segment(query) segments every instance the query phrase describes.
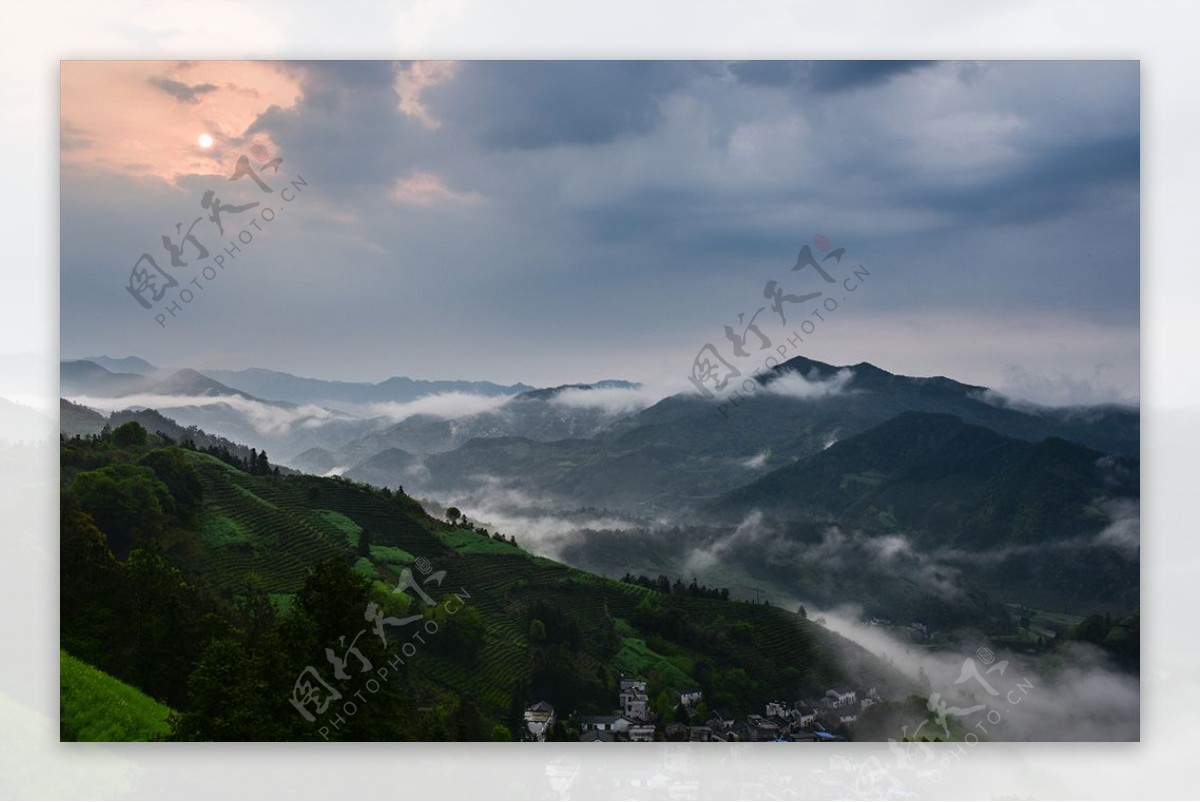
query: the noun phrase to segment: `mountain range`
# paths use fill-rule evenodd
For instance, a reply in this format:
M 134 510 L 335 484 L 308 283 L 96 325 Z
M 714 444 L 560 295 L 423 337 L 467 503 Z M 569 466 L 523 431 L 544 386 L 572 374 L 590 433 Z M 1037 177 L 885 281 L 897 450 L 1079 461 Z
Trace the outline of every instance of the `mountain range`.
M 699 556 L 722 553 L 729 562 L 718 569 L 748 581 L 771 581 L 781 594 L 835 601 L 841 591 L 864 597 L 887 585 L 879 607 L 908 596 L 913 610 L 985 590 L 1002 600 L 1075 610 L 1106 604 L 1133 606 L 1138 595 L 1137 516 L 1140 428 L 1138 409 L 1117 405 L 1053 409 L 1010 401 L 988 389 L 942 377 L 909 377 L 865 363 L 837 366 L 798 356 L 761 376 L 734 406 L 684 392 L 655 400 L 633 382 L 611 381 L 537 389 L 472 382 L 426 382 L 399 377 L 375 384 L 328 382 L 264 370 L 135 372 L 149 365 L 135 358 L 111 361 L 63 362 L 63 393 L 81 402 L 102 395 L 114 409 L 148 401 L 183 427 L 196 426 L 238 442 L 271 449 L 272 462 L 315 474 L 334 473 L 379 487 L 397 488 L 438 505 L 457 505 L 476 519 L 550 533 L 547 547 L 612 575 L 637 566 L 674 573 L 682 565 L 705 566 Z M 389 413 L 364 416 L 313 402 L 337 398 Z M 739 539 L 728 534 L 754 517 L 769 534 Z M 823 553 L 838 550 L 839 570 L 802 556 Z M 994 615 L 989 601 L 979 600 L 972 615 Z M 664 525 L 684 528 L 671 542 L 662 535 Z M 73 407 L 70 420 L 95 428 Z M 595 533 L 617 521 L 624 532 Z

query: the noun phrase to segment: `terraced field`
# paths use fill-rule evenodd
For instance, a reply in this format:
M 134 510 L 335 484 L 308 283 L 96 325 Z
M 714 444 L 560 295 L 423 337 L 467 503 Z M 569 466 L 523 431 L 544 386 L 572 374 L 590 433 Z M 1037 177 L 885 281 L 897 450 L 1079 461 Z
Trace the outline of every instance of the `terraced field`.
M 208 455 L 189 453 L 199 473 L 204 489 L 204 502 L 196 529 L 197 538 L 186 540 L 171 556 L 190 574 L 217 588 L 242 588 L 252 573 L 265 591 L 275 594 L 294 593 L 303 583 L 311 567 L 323 560 L 345 556 L 357 546 L 359 532 L 366 528 L 373 545 L 394 551 L 381 553 L 378 563 L 386 578 L 393 578 L 403 555 L 439 553 L 445 548 L 429 531 L 398 506 L 355 485 L 310 477 L 253 476 L 233 469 Z
M 302 585 L 311 566 L 323 560 L 342 555 L 347 549 L 345 537 L 312 524 L 313 516 L 301 515 L 258 494 L 263 485 L 280 480 L 213 468 L 208 461 L 200 460 L 197 465 L 204 489 L 204 502 L 197 529 L 199 540 L 173 556 L 187 572 L 218 588 L 241 588 L 251 573 L 257 576 L 263 589 L 272 593 L 292 593 Z

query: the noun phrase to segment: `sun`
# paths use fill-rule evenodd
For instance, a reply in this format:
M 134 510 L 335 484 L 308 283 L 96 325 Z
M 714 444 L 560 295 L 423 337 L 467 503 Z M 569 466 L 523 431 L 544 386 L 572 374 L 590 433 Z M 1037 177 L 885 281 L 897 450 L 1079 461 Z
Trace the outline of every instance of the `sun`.
M 207 133 L 201 133 L 198 137 L 197 141 L 200 147 L 206 149 L 211 147 L 214 143 L 213 137 Z

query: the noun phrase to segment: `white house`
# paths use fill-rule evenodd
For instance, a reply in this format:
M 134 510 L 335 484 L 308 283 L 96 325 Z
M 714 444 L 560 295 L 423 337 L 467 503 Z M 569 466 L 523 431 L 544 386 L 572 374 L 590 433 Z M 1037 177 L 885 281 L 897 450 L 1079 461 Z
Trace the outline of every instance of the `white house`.
M 524 722 L 526 730 L 526 740 L 545 741 L 548 733 L 555 723 L 555 712 L 553 707 L 542 700 L 524 711 Z
M 779 716 L 779 717 L 788 718 L 792 717 L 795 711 L 785 702 L 767 702 L 765 712 L 766 717 Z
M 620 683 L 620 692 L 619 701 L 621 714 L 628 718 L 640 721 L 646 721 L 649 717 L 648 713 L 649 704 L 645 681 L 630 679 L 622 679 Z
M 627 732 L 633 721 L 623 716 L 614 715 L 610 716 L 581 716 L 581 729 L 585 732 L 589 731 L 614 732 Z
M 833 688 L 826 691 L 826 697 L 836 706 L 841 706 L 855 703 L 857 698 L 857 694 L 855 690 L 846 688 Z

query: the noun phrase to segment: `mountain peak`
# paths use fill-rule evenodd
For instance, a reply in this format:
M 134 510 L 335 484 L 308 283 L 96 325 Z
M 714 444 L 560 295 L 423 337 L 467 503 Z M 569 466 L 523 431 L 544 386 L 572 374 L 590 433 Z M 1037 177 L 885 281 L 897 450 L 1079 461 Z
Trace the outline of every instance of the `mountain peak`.
M 582 390 L 587 391 L 609 389 L 637 389 L 640 385 L 629 381 L 611 380 L 602 380 L 589 384 L 567 384 L 546 388 L 534 389 L 523 392 L 516 396 L 515 400 L 548 400 L 568 390 Z
M 897 375 L 891 373 L 876 366 L 868 362 L 864 361 L 849 367 L 859 376 L 891 377 Z
M 807 376 L 815 369 L 819 375 L 834 374 L 841 368 L 803 356 L 796 356 L 775 367 L 774 371 L 778 374 L 789 372 L 798 372 Z
M 151 375 L 158 368 L 147 361 L 135 356 L 117 357 L 111 357 L 107 355 L 83 357 L 79 360 L 93 363 L 100 366 L 113 373 L 129 373 L 141 375 Z
M 231 388 L 194 369 L 188 368 L 182 368 L 174 372 L 152 385 L 153 391 L 162 393 L 186 395 L 236 395 L 250 397 L 240 391 Z

